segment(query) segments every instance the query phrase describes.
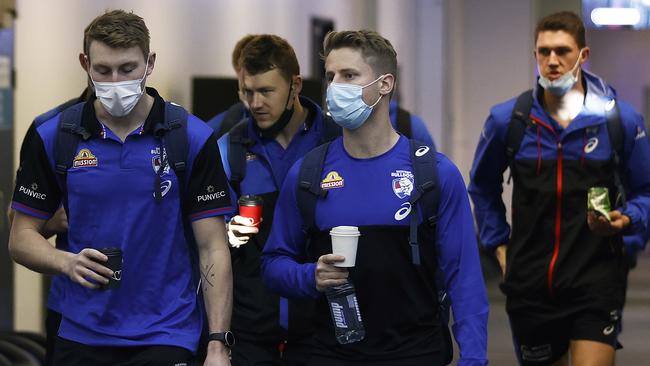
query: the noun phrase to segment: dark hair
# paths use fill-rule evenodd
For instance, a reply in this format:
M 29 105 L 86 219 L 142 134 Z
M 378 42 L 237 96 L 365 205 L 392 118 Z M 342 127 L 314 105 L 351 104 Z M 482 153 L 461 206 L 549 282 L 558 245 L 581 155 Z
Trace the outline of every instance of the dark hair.
M 246 44 L 241 51 L 241 55 L 239 59 L 239 67 L 249 73 L 254 75 L 266 72 L 277 68 L 281 74 L 291 83 L 292 77 L 300 74 L 300 70 L 296 55 L 293 49 L 285 39 L 275 35 L 263 34 L 265 35 L 257 35 Z
M 539 33 L 546 31 L 563 31 L 571 35 L 580 49 L 586 47 L 585 27 L 580 17 L 575 12 L 565 11 L 549 15 L 540 20 L 536 28 L 534 41 L 536 44 Z
M 360 50 L 365 62 L 371 66 L 376 75 L 391 73 L 397 79 L 397 55 L 395 50 L 390 42 L 375 31 L 365 30 L 359 30 L 357 31 L 333 31 L 328 33 L 325 38 L 323 45 L 323 58 L 327 57 L 332 50 L 343 48 L 350 48 Z
M 128 13 L 122 10 L 114 10 L 112 11 L 106 11 L 104 14 L 97 17 L 87 26 L 84 32 L 84 53 L 88 56 L 90 45 L 93 41 L 99 41 L 113 48 L 129 48 L 137 46 L 142 50 L 145 60 L 149 54 L 150 35 L 149 31 L 143 19 L 132 12 Z
M 238 74 L 241 68 L 239 63 L 241 54 L 243 49 L 250 41 L 256 37 L 256 35 L 248 34 L 240 39 L 236 44 L 233 50 L 231 60 L 232 65 L 234 69 Z

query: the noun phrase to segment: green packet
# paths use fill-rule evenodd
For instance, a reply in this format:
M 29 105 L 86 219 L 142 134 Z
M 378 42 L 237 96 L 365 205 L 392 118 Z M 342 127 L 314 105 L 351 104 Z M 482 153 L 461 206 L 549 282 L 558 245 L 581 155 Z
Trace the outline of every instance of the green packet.
M 611 206 L 608 189 L 607 187 L 593 187 L 588 190 L 588 198 L 587 207 L 588 211 L 593 211 L 600 215 L 602 215 L 609 221 L 611 221 L 609 214 L 611 210 Z

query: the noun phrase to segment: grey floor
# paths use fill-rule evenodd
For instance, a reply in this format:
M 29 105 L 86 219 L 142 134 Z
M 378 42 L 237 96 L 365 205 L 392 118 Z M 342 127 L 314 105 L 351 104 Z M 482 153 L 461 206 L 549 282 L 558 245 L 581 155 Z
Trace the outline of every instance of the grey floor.
M 623 332 L 619 340 L 625 348 L 617 352 L 616 364 L 620 366 L 650 366 L 650 248 L 639 257 L 638 266 L 630 273 L 627 300 L 623 318 Z M 503 366 L 516 366 L 517 364 L 514 354 L 505 308 L 505 298 L 498 288 L 498 277 L 486 274 L 488 286 L 488 294 L 491 306 L 488 330 L 488 356 L 490 365 Z

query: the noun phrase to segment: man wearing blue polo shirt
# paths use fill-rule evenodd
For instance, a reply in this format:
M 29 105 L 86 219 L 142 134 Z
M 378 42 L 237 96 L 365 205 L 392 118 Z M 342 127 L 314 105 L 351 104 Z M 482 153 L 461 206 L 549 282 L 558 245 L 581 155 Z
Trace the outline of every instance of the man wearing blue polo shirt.
M 469 202 L 462 177 L 453 163 L 440 153 L 429 158 L 437 167 L 440 202 L 435 212 L 435 229 L 415 199 L 416 194 L 425 194 L 411 156 L 422 157 L 433 153 L 431 146 L 421 145 L 412 155 L 409 140 L 393 130 L 389 118 L 389 100 L 396 82 L 396 53 L 391 43 L 376 32 L 361 30 L 328 33 L 324 43 L 325 69 L 328 83 L 327 102 L 333 120 L 343 128 L 343 135 L 324 148 L 319 172 L 314 166 L 304 169 L 315 173 L 320 191 L 315 192 L 300 170 L 316 150 L 297 162 L 287 173 L 278 198 L 273 225 L 261 258 L 262 278 L 270 290 L 287 297 L 314 298 L 316 303 L 312 318 L 314 334 L 309 366 L 425 366 L 446 365 L 448 343 L 444 340 L 440 322 L 436 278 L 439 272 L 450 299 L 454 317 L 454 334 L 460 350 L 459 366 L 486 366 L 488 303 L 481 272 Z M 353 281 L 366 337 L 358 343 L 340 344 L 336 339 L 327 302 L 323 293 L 332 287 L 345 284 L 349 278 Z M 350 270 L 334 266 L 346 258 L 331 253 L 330 228 L 350 225 L 357 226 L 360 232 L 355 267 Z M 305 184 L 316 196 L 310 221 L 303 196 L 297 193 Z M 422 239 L 415 255 L 408 237 L 414 227 Z
M 79 140 L 74 160 L 67 170 L 62 170 L 57 158 L 56 141 L 59 136 L 60 113 L 42 124 L 26 137 L 26 151 L 18 170 L 12 206 L 16 211 L 9 242 L 10 252 L 15 261 L 38 272 L 66 274 L 62 319 L 55 351 L 55 365 L 112 365 L 127 362 L 131 365 L 181 365 L 190 363 L 197 346 L 202 320 L 196 298 L 190 247 L 186 239 L 190 226 L 196 239 L 211 339 L 206 365 L 229 365 L 227 345 L 233 341 L 228 333 L 232 303 L 232 289 L 230 261 L 222 215 L 231 211 L 229 193 L 216 142 L 209 127 L 192 115 L 187 116 L 187 153 L 185 170 L 178 176 L 178 166 L 170 167 L 164 123 L 167 111 L 176 108 L 165 102 L 153 88 L 144 88 L 146 79 L 153 71 L 157 54 L 149 51 L 149 33 L 142 17 L 116 9 L 97 17 L 84 31 L 84 51 L 96 96 L 79 106 L 77 117 L 83 138 Z M 67 252 L 53 248 L 38 231 L 62 203 L 66 209 L 69 224 Z M 120 287 L 105 289 L 108 279 L 116 274 L 105 266 L 109 258 L 97 249 L 117 246 L 123 253 Z

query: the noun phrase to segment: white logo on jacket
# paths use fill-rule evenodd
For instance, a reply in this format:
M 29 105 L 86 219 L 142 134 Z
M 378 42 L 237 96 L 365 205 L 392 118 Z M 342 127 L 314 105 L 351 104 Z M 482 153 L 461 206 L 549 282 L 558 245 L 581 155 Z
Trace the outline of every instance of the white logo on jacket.
M 425 146 L 421 146 L 416 150 L 415 155 L 418 157 L 420 157 L 426 154 L 430 149 L 429 147 Z
M 594 151 L 598 145 L 599 141 L 597 137 L 594 137 L 590 138 L 584 148 L 584 152 L 586 153 L 590 153 Z

